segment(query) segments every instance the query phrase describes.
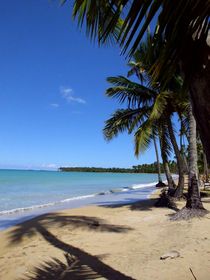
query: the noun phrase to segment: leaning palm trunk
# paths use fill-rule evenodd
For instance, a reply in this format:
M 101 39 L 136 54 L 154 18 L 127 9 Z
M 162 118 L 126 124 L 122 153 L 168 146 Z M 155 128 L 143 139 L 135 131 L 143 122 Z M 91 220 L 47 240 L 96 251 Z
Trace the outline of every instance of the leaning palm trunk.
M 166 176 L 168 184 L 168 194 L 169 196 L 173 196 L 176 189 L 176 186 L 170 171 L 169 167 L 168 162 L 163 159 L 163 163 L 164 169 Z
M 164 151 L 162 140 L 160 136 L 161 157 L 162 156 L 164 170 L 166 177 L 168 185 L 168 192 L 169 194 L 174 193 L 176 186 L 172 176 L 169 168 L 167 156 L 165 150 Z
M 159 155 L 157 145 L 155 136 L 153 134 L 153 140 L 155 149 L 157 164 L 158 178 L 158 184 L 160 185 L 164 183 L 162 183 L 161 172 L 160 163 L 159 159 Z
M 203 206 L 200 197 L 199 189 L 198 176 L 197 157 L 197 153 L 196 132 L 196 124 L 195 119 L 192 113 L 192 108 L 190 105 L 189 112 L 189 132 L 190 136 L 189 143 L 189 177 L 188 194 L 186 206 L 186 208 L 195 209 L 203 209 Z
M 178 185 L 176 190 L 174 194 L 174 197 L 179 198 L 183 197 L 184 183 L 184 177 L 185 169 L 183 159 L 181 155 L 180 151 L 177 144 L 175 136 L 173 130 L 171 120 L 169 117 L 168 122 L 168 129 L 171 141 L 171 142 L 173 146 L 177 161 L 177 164 L 179 176 Z

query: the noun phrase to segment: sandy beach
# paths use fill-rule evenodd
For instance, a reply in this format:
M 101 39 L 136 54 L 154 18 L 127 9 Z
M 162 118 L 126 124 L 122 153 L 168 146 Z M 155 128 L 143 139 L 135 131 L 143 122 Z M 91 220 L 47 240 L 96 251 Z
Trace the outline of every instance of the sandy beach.
M 0 233 L 0 279 L 8 280 L 25 279 L 137 279 L 147 280 L 152 279 L 166 280 L 171 279 L 193 279 L 206 280 L 210 279 L 210 214 L 201 219 L 194 219 L 190 221 L 170 221 L 169 217 L 175 211 L 164 208 L 155 208 L 153 205 L 157 197 L 157 192 L 148 201 L 121 206 L 91 206 L 46 214 L 11 228 Z M 174 249 L 180 253 L 178 258 L 161 260 L 160 256 Z M 204 198 L 204 205 L 210 211 L 210 198 Z M 180 208 L 184 203 L 179 203 Z

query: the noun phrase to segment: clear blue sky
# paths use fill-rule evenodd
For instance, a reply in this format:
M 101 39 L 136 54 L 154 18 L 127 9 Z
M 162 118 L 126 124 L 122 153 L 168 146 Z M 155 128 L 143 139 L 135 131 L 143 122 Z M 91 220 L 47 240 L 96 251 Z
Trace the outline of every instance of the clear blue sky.
M 127 70 L 126 63 L 123 57 L 119 55 L 119 50 L 116 46 L 99 48 L 77 29 L 76 22 L 71 21 L 71 8 L 70 3 L 62 7 L 59 6 L 59 1 L 37 0 L 14 1 L 1 1 L 0 7 L 1 13 L 0 36 L 1 40 L 0 51 L 0 168 L 47 168 L 63 166 L 76 166 L 129 167 L 137 164 L 153 162 L 155 158 L 153 148 L 136 160 L 133 151 L 133 140 L 130 136 L 122 135 L 108 143 L 104 139 L 102 133 L 104 122 L 119 105 L 104 95 L 105 90 L 108 86 L 105 77 L 126 74 Z

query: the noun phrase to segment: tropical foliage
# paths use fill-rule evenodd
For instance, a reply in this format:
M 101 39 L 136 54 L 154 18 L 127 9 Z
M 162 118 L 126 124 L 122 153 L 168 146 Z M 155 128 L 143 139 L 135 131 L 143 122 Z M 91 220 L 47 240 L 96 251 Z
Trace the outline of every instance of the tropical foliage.
M 209 92 L 210 82 L 210 63 L 208 59 L 209 51 L 208 32 L 210 24 L 209 20 L 210 8 L 210 2 L 207 0 L 193 0 L 189 1 L 181 0 L 178 2 L 174 0 L 169 1 L 161 0 L 160 1 L 150 0 L 145 1 L 139 0 L 126 1 L 122 0 L 74 0 L 73 16 L 78 22 L 80 26 L 85 25 L 88 35 L 92 38 L 97 38 L 100 44 L 105 42 L 110 38 L 117 41 L 122 48 L 122 52 L 132 56 L 136 51 L 150 24 L 156 26 L 155 30 L 151 31 L 156 33 L 153 39 L 154 45 L 161 46 L 158 57 L 150 69 L 153 77 L 153 82 L 161 81 L 166 84 L 170 81 L 176 70 L 179 64 L 185 84 L 189 91 L 200 136 L 206 152 L 208 161 L 210 162 L 210 132 L 209 128 L 210 110 L 210 96 Z M 63 4 L 68 0 L 62 0 Z
M 187 208 L 197 208 L 202 209 L 198 188 L 197 163 L 196 139 L 194 115 L 207 160 L 210 164 L 210 132 L 209 128 L 210 110 L 210 96 L 209 92 L 210 80 L 209 42 L 208 38 L 209 26 L 210 2 L 206 0 L 178 1 L 135 0 L 129 1 L 115 0 L 111 1 L 107 0 L 74 0 L 73 16 L 78 22 L 79 26 L 85 25 L 88 34 L 91 38 L 98 39 L 99 44 L 114 40 L 118 42 L 122 49 L 122 53 L 126 53 L 130 57 L 134 56 L 134 61 L 130 62 L 129 76 L 135 73 L 141 83 L 137 83 L 122 76 L 108 78 L 112 86 L 106 93 L 109 97 L 117 98 L 120 103 L 124 103 L 127 107 L 116 111 L 106 123 L 104 131 L 105 137 L 109 140 L 125 131 L 134 135 L 135 143 L 135 154 L 137 155 L 148 148 L 152 141 L 159 138 L 161 154 L 166 175 L 170 188 L 171 177 L 168 165 L 168 158 L 172 151 L 172 145 L 176 156 L 179 173 L 179 193 L 183 184 L 183 174 L 188 170 L 190 175 Z M 189 144 L 189 164 L 187 164 L 182 145 L 177 145 L 172 119 L 174 112 L 178 114 L 181 124 L 181 136 L 185 133 Z M 148 35 L 145 44 L 141 42 L 150 28 L 150 23 L 152 36 Z M 188 120 L 189 127 L 185 128 L 185 120 Z M 177 73 L 181 74 L 181 83 Z
M 60 166 L 59 171 L 66 172 L 102 172 L 121 173 L 157 173 L 157 162 L 153 162 L 155 163 L 148 164 L 144 164 L 132 166 L 132 168 L 112 168 L 92 167 L 61 167 Z M 177 173 L 177 165 L 175 161 L 170 161 L 169 164 L 170 169 L 172 173 Z M 162 173 L 164 173 L 164 168 L 162 163 L 160 164 L 161 172 Z

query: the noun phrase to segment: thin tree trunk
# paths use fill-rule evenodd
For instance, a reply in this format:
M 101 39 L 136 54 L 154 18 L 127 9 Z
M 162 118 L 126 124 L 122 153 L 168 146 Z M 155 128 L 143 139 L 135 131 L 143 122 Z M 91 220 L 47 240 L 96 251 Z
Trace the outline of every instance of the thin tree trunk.
M 196 124 L 195 119 L 192 112 L 192 108 L 190 105 L 189 112 L 189 132 L 190 136 L 189 149 L 189 177 L 188 194 L 186 206 L 186 208 L 195 209 L 204 209 L 200 198 L 199 188 L 198 179 L 197 155 L 196 131 Z
M 209 177 L 208 166 L 207 160 L 205 152 L 203 152 L 203 156 L 204 168 L 205 181 L 208 182 L 209 182 L 208 177 Z
M 188 174 L 189 171 L 187 162 L 186 157 L 184 153 L 183 137 L 184 133 L 184 129 L 183 120 L 181 116 L 180 117 L 179 115 L 181 124 L 180 133 L 180 152 L 183 162 L 184 166 L 184 170 L 185 174 Z
M 185 174 L 188 174 L 189 172 L 189 168 L 186 156 L 183 152 L 182 156 L 185 167 Z
M 170 171 L 170 169 L 167 161 L 163 160 L 164 171 L 165 171 L 166 176 L 168 184 L 168 195 L 173 196 L 174 193 L 176 189 L 176 186 Z
M 174 134 L 172 125 L 171 120 L 169 117 L 168 122 L 168 129 L 171 141 L 171 142 L 173 146 L 177 161 L 178 171 L 179 173 L 178 186 L 174 194 L 174 197 L 179 198 L 180 198 L 183 196 L 184 184 L 184 165 L 182 157 L 177 144 L 176 139 Z
M 168 193 L 170 194 L 174 193 L 174 192 L 176 188 L 176 186 L 172 176 L 169 168 L 167 156 L 164 150 L 162 142 L 161 137 L 160 138 L 161 155 L 162 157 L 164 170 L 166 177 L 168 185 Z
M 161 183 L 162 183 L 161 172 L 160 164 L 158 150 L 155 136 L 153 134 L 153 138 L 155 150 L 157 163 L 158 178 L 158 182 Z

